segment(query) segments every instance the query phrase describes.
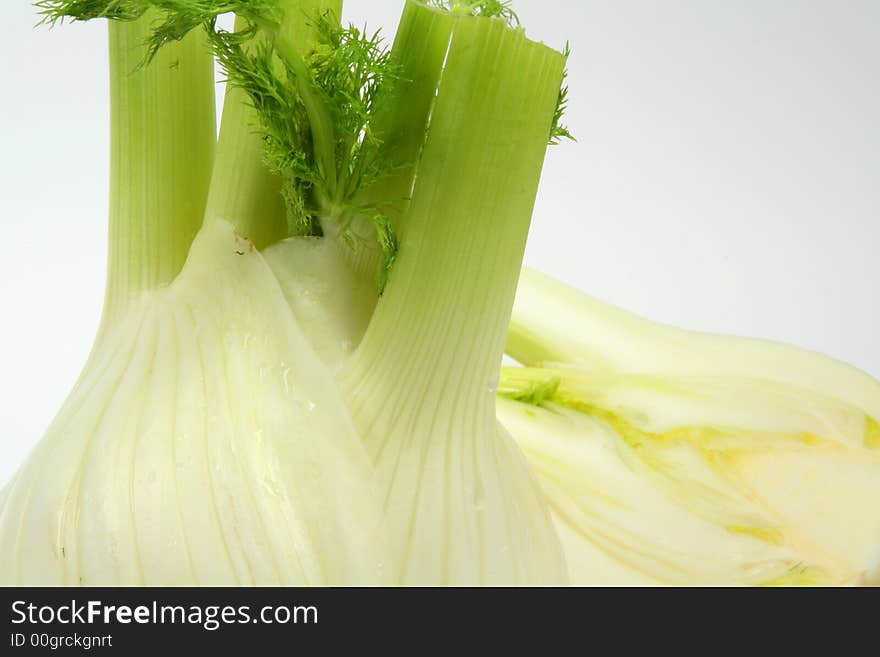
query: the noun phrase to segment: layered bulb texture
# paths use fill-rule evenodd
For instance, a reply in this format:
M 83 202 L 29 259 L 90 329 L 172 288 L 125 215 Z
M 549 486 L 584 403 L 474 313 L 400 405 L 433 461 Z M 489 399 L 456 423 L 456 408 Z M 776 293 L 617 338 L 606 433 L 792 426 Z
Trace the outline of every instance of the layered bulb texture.
M 547 146 L 571 136 L 563 125 L 567 54 L 527 38 L 508 2 L 407 0 L 390 49 L 375 33 L 340 24 L 340 0 L 262 0 L 255 2 L 45 0 L 39 4 L 50 21 L 109 19 L 112 151 L 107 295 L 102 326 L 79 381 L 39 444 L 0 493 L 0 585 L 828 585 L 880 583 L 880 384 L 852 367 L 783 345 L 690 333 L 637 318 L 521 267 Z M 213 68 L 216 59 L 230 80 L 218 139 L 215 135 Z M 218 28 L 217 17 L 232 10 L 238 15 L 233 32 Z M 504 351 L 519 365 L 501 368 Z
M 372 466 L 331 373 L 307 341 L 275 275 L 258 248 L 226 219 L 244 213 L 221 194 L 236 185 L 224 178 L 224 161 L 214 166 L 215 137 L 213 59 L 201 29 L 162 50 L 145 65 L 146 45 L 155 13 L 138 21 L 110 23 L 112 164 L 107 295 L 101 328 L 79 382 L 40 442 L 6 488 L 0 508 L 0 583 L 23 585 L 371 585 L 396 582 L 386 547 Z M 261 147 L 252 125 L 245 123 L 220 149 L 243 160 L 242 176 L 247 179 L 246 157 Z M 235 102 L 228 104 L 233 116 L 241 111 Z
M 208 221 L 197 236 L 181 274 L 168 286 L 145 295 L 104 327 L 79 382 L 41 442 L 13 480 L 0 515 L 0 538 L 5 554 L 0 570 L 3 583 L 110 585 L 310 585 L 382 583 L 389 567 L 372 489 L 372 469 L 334 381 L 304 338 L 275 278 L 260 254 L 225 221 Z

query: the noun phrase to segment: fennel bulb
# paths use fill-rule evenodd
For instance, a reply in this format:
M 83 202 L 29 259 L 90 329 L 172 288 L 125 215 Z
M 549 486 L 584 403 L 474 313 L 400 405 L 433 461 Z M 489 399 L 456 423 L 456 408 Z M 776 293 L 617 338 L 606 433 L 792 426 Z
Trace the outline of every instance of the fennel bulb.
M 559 136 L 565 55 L 533 41 L 481 3 L 452 8 L 408 1 L 394 53 L 385 52 L 378 37 L 338 25 L 338 2 L 319 0 L 226 3 L 45 1 L 50 18 L 110 18 L 113 156 L 108 290 L 104 324 L 79 384 L 40 445 L 17 475 L 0 516 L 0 543 L 17 556 L 4 565 L 3 581 L 32 583 L 543 584 L 565 582 L 563 556 L 544 499 L 521 451 L 494 418 L 494 382 L 547 142 Z M 210 60 L 205 42 L 227 72 L 236 101 L 224 114 L 216 164 L 204 114 L 212 99 L 209 79 L 188 73 Z M 236 9 L 237 33 L 217 29 L 216 16 Z M 477 180 L 489 169 L 498 172 L 492 186 Z M 374 243 L 357 254 L 364 235 Z

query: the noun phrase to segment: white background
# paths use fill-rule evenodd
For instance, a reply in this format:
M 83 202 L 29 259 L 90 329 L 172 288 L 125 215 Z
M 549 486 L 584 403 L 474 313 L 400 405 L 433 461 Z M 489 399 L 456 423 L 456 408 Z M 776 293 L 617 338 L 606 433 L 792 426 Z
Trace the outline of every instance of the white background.
M 877 289 L 880 248 L 880 1 L 716 0 L 520 0 L 515 4 L 531 36 L 557 46 L 572 41 L 570 126 L 580 142 L 555 148 L 548 157 L 526 263 L 605 299 L 649 317 L 689 328 L 777 339 L 828 353 L 880 377 L 880 314 Z M 100 316 L 105 263 L 108 165 L 108 102 L 105 25 L 96 24 L 34 29 L 35 13 L 25 0 L 5 0 L 0 10 L 0 484 L 8 478 L 57 412 L 86 358 Z M 403 0 L 348 0 L 347 18 L 392 32 Z

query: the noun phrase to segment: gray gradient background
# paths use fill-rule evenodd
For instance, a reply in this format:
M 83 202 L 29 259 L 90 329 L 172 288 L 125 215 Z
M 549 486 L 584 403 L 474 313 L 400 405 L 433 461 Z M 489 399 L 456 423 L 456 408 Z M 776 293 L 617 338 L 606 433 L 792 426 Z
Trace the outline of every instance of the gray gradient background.
M 880 238 L 880 1 L 716 0 L 519 0 L 516 5 L 532 36 L 556 46 L 572 41 L 570 124 L 580 143 L 554 148 L 547 161 L 526 263 L 644 316 L 689 328 L 770 338 L 825 352 L 880 377 L 880 314 L 877 291 Z M 86 358 L 100 316 L 105 265 L 108 161 L 106 27 L 100 24 L 33 30 L 35 15 L 26 0 L 3 0 L 0 10 L 0 412 L 0 482 L 4 482 L 36 442 L 70 390 Z M 393 31 L 403 0 L 348 0 L 347 18 Z

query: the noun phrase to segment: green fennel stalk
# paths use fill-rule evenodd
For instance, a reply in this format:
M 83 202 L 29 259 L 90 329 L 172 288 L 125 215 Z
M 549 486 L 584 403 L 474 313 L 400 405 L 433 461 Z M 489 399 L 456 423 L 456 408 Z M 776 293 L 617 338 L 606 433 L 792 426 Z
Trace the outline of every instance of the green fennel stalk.
M 108 274 L 106 312 L 111 316 L 144 291 L 168 284 L 179 274 L 193 239 L 202 222 L 211 174 L 215 142 L 215 122 L 213 66 L 204 35 L 195 33 L 158 54 L 152 66 L 139 68 L 143 60 L 143 44 L 150 33 L 149 19 L 135 22 L 110 22 L 109 27 L 111 114 L 111 163 Z
M 385 485 L 392 540 L 398 542 L 404 582 L 442 582 L 520 583 L 559 582 L 564 576 L 555 539 L 521 456 L 496 421 L 493 392 L 532 211 L 565 64 L 564 55 L 530 40 L 501 20 L 436 11 L 412 4 L 402 30 L 412 29 L 408 22 L 427 21 L 433 44 L 413 43 L 420 50 L 446 54 L 440 70 L 432 57 L 423 57 L 417 79 L 427 85 L 428 75 L 435 75 L 436 95 L 426 122 L 426 138 L 416 165 L 412 195 L 402 219 L 400 255 L 361 344 L 338 376 L 356 424 L 375 462 L 380 482 Z

